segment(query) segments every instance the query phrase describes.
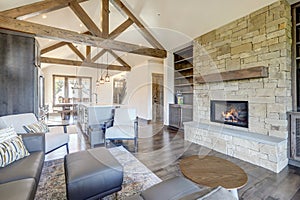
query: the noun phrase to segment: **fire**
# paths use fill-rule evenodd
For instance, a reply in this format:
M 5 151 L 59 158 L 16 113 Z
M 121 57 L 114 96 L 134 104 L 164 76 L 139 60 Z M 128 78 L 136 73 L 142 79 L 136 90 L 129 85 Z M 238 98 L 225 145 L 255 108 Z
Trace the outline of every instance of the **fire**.
M 226 121 L 237 122 L 238 122 L 239 118 L 239 116 L 238 112 L 235 108 L 231 108 L 230 110 L 226 112 L 222 112 L 222 116 L 224 117 Z

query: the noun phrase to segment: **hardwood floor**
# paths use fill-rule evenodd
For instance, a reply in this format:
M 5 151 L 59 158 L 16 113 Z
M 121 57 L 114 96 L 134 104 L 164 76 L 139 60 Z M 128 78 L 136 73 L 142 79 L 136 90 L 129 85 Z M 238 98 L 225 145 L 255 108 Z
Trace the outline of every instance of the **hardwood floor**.
M 239 196 L 241 200 L 290 200 L 288 199 L 296 200 L 300 199 L 300 169 L 292 166 L 286 167 L 281 173 L 277 174 L 265 169 L 240 160 L 217 152 L 202 146 L 184 141 L 184 135 L 182 131 L 171 130 L 163 127 L 162 124 L 142 124 L 139 128 L 139 133 L 138 152 L 132 152 L 134 148 L 133 143 L 129 141 L 122 144 L 130 151 L 143 163 L 152 171 L 163 180 L 176 176 L 182 176 L 178 164 L 181 158 L 191 155 L 212 155 L 226 159 L 240 166 L 248 175 L 248 182 L 245 187 L 238 190 Z M 70 134 L 70 153 L 89 148 L 85 138 L 78 128 L 79 132 L 78 134 Z M 64 148 L 61 148 L 47 155 L 46 160 L 56 159 L 64 156 L 66 152 Z

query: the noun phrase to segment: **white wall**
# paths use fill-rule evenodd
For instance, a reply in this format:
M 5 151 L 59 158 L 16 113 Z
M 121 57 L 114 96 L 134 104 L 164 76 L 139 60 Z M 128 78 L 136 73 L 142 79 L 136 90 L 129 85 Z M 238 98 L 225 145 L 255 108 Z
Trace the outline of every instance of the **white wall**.
M 169 105 L 170 103 L 174 103 L 174 69 L 173 65 L 174 59 L 173 53 L 168 52 L 167 58 L 164 61 L 164 123 L 165 125 L 169 125 Z
M 137 108 L 137 115 L 141 118 L 148 120 L 152 120 L 152 73 L 158 73 L 163 74 L 163 63 L 159 61 L 149 60 L 142 64 L 133 68 L 131 72 L 126 72 L 127 88 L 126 95 L 124 103 L 129 106 Z
M 137 115 L 141 118 L 148 120 L 152 120 L 152 73 L 156 73 L 163 74 L 164 72 L 163 67 L 163 62 L 155 60 L 149 60 L 137 66 L 134 66 L 130 72 L 123 72 L 119 74 L 112 77 L 110 84 L 106 83 L 100 86 L 98 91 L 101 104 L 102 103 L 113 103 L 113 78 L 120 78 L 122 77 L 126 79 L 126 94 L 124 99 L 123 104 L 131 107 L 135 107 L 137 110 Z

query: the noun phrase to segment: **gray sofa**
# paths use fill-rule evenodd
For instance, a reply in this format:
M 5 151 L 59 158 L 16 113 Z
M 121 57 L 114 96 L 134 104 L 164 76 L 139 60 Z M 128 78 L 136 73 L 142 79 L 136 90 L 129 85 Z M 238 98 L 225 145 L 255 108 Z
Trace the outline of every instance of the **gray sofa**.
M 23 141 L 30 155 L 26 157 L 16 161 L 0 169 L 0 200 L 33 200 L 36 192 L 42 170 L 43 165 L 45 156 L 45 138 L 44 134 L 22 134 Z
M 212 188 L 206 188 L 200 187 L 191 181 L 183 177 L 178 176 L 161 182 L 147 189 L 139 194 L 126 198 L 126 200 L 156 200 L 160 199 L 167 200 L 221 200 L 237 200 L 237 198 L 233 196 L 230 192 L 222 187 Z

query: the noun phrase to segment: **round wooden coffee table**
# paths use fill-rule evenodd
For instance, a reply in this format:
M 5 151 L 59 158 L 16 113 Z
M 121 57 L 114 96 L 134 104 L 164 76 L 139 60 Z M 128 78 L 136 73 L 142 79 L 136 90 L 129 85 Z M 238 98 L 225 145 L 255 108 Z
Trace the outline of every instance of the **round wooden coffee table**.
M 248 181 L 248 177 L 244 170 L 235 164 L 227 160 L 218 157 L 212 156 L 208 156 L 194 155 L 189 157 L 183 158 L 180 162 L 180 169 L 184 176 L 196 183 L 202 185 L 210 187 L 214 187 L 221 186 L 229 190 L 238 198 L 237 190 L 245 185 Z

